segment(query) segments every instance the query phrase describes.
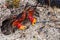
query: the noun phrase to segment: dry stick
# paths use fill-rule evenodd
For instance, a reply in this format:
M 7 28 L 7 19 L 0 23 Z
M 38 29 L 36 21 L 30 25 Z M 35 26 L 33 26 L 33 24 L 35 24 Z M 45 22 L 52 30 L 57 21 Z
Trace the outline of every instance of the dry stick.
M 49 7 L 50 5 L 50 0 L 48 0 L 49 2 Z

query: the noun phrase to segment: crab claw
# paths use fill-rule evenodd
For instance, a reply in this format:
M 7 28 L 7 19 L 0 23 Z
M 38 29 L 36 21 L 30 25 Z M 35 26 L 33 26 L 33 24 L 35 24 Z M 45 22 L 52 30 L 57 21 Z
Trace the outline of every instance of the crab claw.
M 21 24 L 18 24 L 17 28 L 18 26 L 18 29 L 23 30 L 27 29 L 25 28 L 27 27 Z
M 34 26 L 36 22 L 36 18 L 34 18 L 32 22 L 33 27 Z
M 35 18 L 31 16 L 28 17 L 32 24 L 34 26 L 36 22 L 36 18 Z
M 15 23 L 14 21 L 12 25 L 16 27 L 21 30 L 25 30 L 26 28 L 27 27 L 23 25 L 17 21 L 15 21 Z
M 27 27 L 22 25 L 19 29 L 21 30 L 25 30 L 26 28 Z

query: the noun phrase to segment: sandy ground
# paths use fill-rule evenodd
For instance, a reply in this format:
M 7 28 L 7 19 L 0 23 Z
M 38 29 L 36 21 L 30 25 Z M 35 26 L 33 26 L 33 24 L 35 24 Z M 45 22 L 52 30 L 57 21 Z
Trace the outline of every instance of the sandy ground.
M 49 7 L 47 8 L 41 7 L 37 7 L 37 9 L 39 13 L 39 16 L 41 17 L 35 17 L 37 18 L 37 22 L 35 26 L 30 25 L 28 29 L 21 31 L 23 30 L 16 30 L 15 33 L 13 33 L 9 35 L 5 35 L 1 33 L 1 30 L 0 33 L 0 40 L 60 40 L 60 10 L 59 12 L 60 9 L 56 8 L 55 7 L 53 11 L 53 9 Z M 51 12 L 49 15 L 48 12 Z

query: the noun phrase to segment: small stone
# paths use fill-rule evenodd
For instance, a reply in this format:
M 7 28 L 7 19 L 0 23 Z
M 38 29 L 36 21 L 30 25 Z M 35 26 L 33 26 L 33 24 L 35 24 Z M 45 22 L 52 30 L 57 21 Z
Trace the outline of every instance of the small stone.
M 46 13 L 49 15 L 50 15 L 50 12 Z
M 42 31 L 42 29 L 46 26 L 44 26 L 40 28 L 40 31 Z
M 32 37 L 35 38 L 35 36 Z

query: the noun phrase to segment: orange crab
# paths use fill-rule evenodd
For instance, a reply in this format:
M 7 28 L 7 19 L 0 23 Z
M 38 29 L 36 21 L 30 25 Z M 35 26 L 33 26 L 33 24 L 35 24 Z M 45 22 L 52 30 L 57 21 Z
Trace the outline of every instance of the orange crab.
M 30 9 L 28 10 L 24 10 L 21 15 L 19 15 L 17 19 L 12 23 L 12 25 L 17 27 L 18 29 L 23 30 L 27 27 L 23 25 L 22 22 L 26 19 L 24 18 L 28 18 L 32 24 L 33 25 L 35 25 L 36 21 L 36 19 L 37 18 L 33 17 L 34 11 L 34 9 Z M 26 15 L 27 15 L 27 16 L 26 17 Z

